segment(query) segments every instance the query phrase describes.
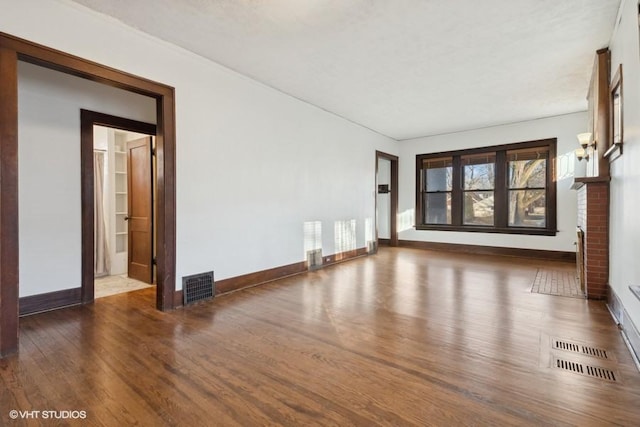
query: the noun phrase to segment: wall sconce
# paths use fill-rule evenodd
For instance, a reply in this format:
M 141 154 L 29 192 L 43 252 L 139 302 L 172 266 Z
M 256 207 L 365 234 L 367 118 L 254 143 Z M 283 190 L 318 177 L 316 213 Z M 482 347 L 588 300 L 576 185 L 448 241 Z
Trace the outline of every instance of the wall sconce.
M 577 137 L 582 148 L 585 149 L 590 146 L 594 146 L 595 148 L 595 143 L 596 142 L 591 139 L 592 135 L 591 133 L 581 133 L 577 135 Z
M 574 152 L 578 161 L 582 161 L 583 159 L 588 161 L 589 159 L 589 154 L 585 148 L 578 148 Z

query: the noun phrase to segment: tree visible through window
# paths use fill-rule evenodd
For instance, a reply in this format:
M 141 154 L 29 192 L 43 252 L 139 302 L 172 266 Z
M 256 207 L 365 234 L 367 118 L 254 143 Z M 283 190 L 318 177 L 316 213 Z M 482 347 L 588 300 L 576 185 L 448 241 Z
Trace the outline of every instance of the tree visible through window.
M 555 156 L 556 139 L 544 140 L 452 152 L 417 155 L 416 229 L 432 229 L 554 235 L 555 231 L 555 182 L 552 178 L 552 160 Z
M 468 225 L 494 226 L 494 197 L 495 175 L 495 153 L 487 153 L 485 154 L 462 156 L 463 174 L 464 178 L 463 215 L 463 224 Z
M 509 201 L 508 226 L 534 227 L 546 228 L 546 176 L 548 151 L 535 148 L 507 152 L 509 176 Z
M 430 224 L 451 224 L 451 203 L 452 181 L 452 167 L 451 158 L 437 158 L 426 161 L 424 169 L 425 195 L 423 201 L 424 205 L 423 209 L 427 214 L 426 222 Z

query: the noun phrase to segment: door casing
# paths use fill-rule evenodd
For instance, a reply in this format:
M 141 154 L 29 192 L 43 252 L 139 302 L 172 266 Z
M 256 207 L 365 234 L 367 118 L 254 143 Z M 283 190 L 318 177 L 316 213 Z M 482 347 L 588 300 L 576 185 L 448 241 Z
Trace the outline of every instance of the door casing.
M 94 137 L 93 128 L 96 125 L 149 135 L 155 135 L 157 130 L 156 125 L 82 109 L 80 113 L 81 117 L 81 180 L 82 238 L 82 270 L 81 287 L 82 303 L 87 303 L 93 301 L 95 296 L 93 259 L 94 260 L 94 186 L 93 177 L 94 171 L 93 158 L 85 152 L 93 152 Z
M 391 165 L 390 204 L 390 246 L 398 246 L 397 216 L 398 204 L 398 183 L 399 179 L 398 174 L 398 156 L 393 155 L 379 151 L 376 151 L 375 166 L 376 181 L 375 196 L 376 205 L 375 208 L 375 241 L 378 242 L 378 236 L 377 193 L 377 179 L 379 167 L 379 159 L 386 159 L 390 161 Z
M 0 357 L 16 352 L 18 347 L 19 245 L 18 220 L 18 115 L 17 62 L 20 60 L 110 86 L 151 97 L 156 100 L 157 129 L 156 134 L 157 178 L 157 252 L 156 256 L 157 280 L 157 292 L 156 307 L 161 310 L 170 310 L 180 303 L 175 291 L 176 233 L 175 118 L 175 91 L 172 87 L 121 71 L 60 51 L 0 32 L 0 282 Z M 81 156 L 92 156 L 92 149 L 81 151 Z M 88 275 L 83 264 L 82 278 Z M 83 222 L 88 212 L 82 211 Z M 89 191 L 87 186 L 80 191 Z

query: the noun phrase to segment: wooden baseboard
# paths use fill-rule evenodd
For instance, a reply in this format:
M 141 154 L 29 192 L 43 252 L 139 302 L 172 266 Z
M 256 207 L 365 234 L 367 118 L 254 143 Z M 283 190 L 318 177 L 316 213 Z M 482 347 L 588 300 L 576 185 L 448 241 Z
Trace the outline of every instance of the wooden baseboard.
M 19 298 L 19 315 L 23 316 L 61 308 L 81 304 L 81 288 L 73 288 L 71 289 L 57 291 L 41 294 Z
M 390 246 L 390 239 L 383 238 L 379 238 L 378 241 L 378 245 L 381 246 Z
M 368 253 L 366 248 L 360 248 L 353 250 L 347 251 L 332 255 L 323 256 L 323 266 L 326 266 L 349 260 L 355 258 L 367 255 Z
M 495 255 L 548 260 L 568 262 L 576 263 L 576 256 L 575 252 L 552 251 L 516 248 L 499 247 L 475 245 L 457 244 L 434 242 L 399 240 L 399 246 L 402 247 L 430 250 L 472 254 Z
M 289 276 L 299 274 L 307 271 L 307 267 L 305 262 L 299 262 L 293 264 L 269 269 L 247 274 L 226 279 L 220 280 L 215 282 L 216 290 L 216 295 L 234 291 L 240 289 L 257 285 L 272 281 Z
M 303 273 L 309 272 L 306 262 L 299 262 L 291 264 L 234 277 L 215 281 L 216 295 L 224 294 L 242 289 L 259 285 L 286 277 Z M 359 257 L 367 255 L 368 253 L 366 248 L 360 248 L 354 250 L 342 252 L 337 254 L 323 256 L 322 265 L 326 266 L 350 260 Z M 174 306 L 179 307 L 183 305 L 183 293 L 181 289 L 174 293 Z
M 173 302 L 174 300 L 173 306 L 174 308 L 178 308 L 183 306 L 183 292 L 182 290 L 178 290 L 174 292 L 174 297 Z

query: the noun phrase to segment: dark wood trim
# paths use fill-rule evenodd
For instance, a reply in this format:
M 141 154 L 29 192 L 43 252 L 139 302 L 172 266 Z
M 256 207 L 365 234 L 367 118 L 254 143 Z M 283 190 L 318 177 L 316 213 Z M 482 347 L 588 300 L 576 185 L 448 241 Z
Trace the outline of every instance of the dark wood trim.
M 230 278 L 219 280 L 215 282 L 216 290 L 216 295 L 223 294 L 259 285 L 286 277 L 301 274 L 309 271 L 305 261 L 264 270 Z M 343 262 L 367 255 L 367 248 L 359 248 L 354 250 L 342 252 L 337 254 L 329 255 L 323 257 L 323 266 L 327 266 Z M 175 292 L 173 297 L 175 302 L 175 306 L 182 305 L 182 290 Z
M 20 306 L 19 315 L 23 316 L 43 312 L 75 305 L 80 305 L 82 302 L 82 288 L 73 288 L 71 289 L 57 291 L 20 298 L 19 301 Z
M 623 154 L 624 133 L 624 115 L 623 70 L 622 64 L 619 64 L 609 86 L 609 97 L 608 101 L 609 105 L 609 133 L 610 139 L 607 143 L 608 149 L 604 152 L 603 157 L 609 161 L 611 161 L 619 157 L 619 156 L 613 157 L 612 154 L 619 150 L 619 155 Z M 620 107 L 619 113 L 620 117 L 620 140 L 616 142 L 613 139 L 615 126 L 614 119 L 614 113 L 613 94 L 619 87 L 620 97 L 619 101 Z
M 507 155 L 506 151 L 497 151 L 495 160 L 496 164 L 494 180 L 494 188 L 497 189 L 503 182 L 505 187 L 508 187 L 508 178 Z M 495 224 L 508 224 L 508 208 L 506 209 L 494 209 L 494 220 Z M 494 204 L 497 206 L 508 206 L 508 188 L 507 191 L 494 191 Z
M 415 226 L 415 230 L 449 231 L 462 232 L 483 233 L 506 234 L 532 235 L 549 236 L 555 236 L 559 230 L 551 230 L 544 228 L 527 228 L 509 227 L 505 228 L 485 226 L 471 226 L 467 225 L 463 226 L 449 225 L 428 224 L 426 225 L 419 225 Z
M 463 253 L 489 255 L 494 255 L 515 257 L 568 262 L 576 263 L 576 252 L 553 251 L 517 248 L 498 247 L 475 245 L 458 244 L 435 242 L 414 241 L 400 240 L 400 246 L 417 249 Z
M 584 183 L 582 184 L 587 183 L 606 182 L 610 182 L 612 177 L 608 176 L 597 176 L 595 177 L 575 177 L 573 182 Z
M 390 246 L 398 246 L 397 215 L 398 211 L 399 189 L 399 157 L 397 156 L 386 153 L 380 151 L 376 151 L 376 156 L 375 171 L 376 175 L 375 208 L 376 215 L 375 224 L 376 229 L 375 232 L 376 238 L 379 242 L 377 226 L 377 177 L 380 157 L 381 158 L 389 160 L 391 164 L 391 179 L 390 184 L 391 188 L 390 195 Z
M 81 120 L 86 121 L 91 123 L 91 126 L 96 125 L 128 131 L 146 134 L 155 136 L 157 132 L 157 126 L 153 124 L 116 116 L 93 111 L 81 109 Z
M 589 93 L 589 99 L 596 95 L 597 105 L 594 105 L 595 111 L 595 117 L 592 119 L 596 128 L 591 130 L 594 140 L 598 146 L 596 148 L 598 160 L 598 174 L 601 176 L 610 176 L 610 170 L 609 159 L 604 156 L 610 145 L 610 95 L 609 91 L 610 69 L 611 52 L 607 47 L 596 51 L 590 89 L 596 93 Z
M 573 190 L 577 190 L 586 184 L 590 183 L 601 182 L 609 182 L 611 178 L 608 176 L 598 176 L 594 177 L 575 177 L 573 183 L 570 188 Z
M 397 219 L 399 199 L 399 159 L 395 156 L 391 156 L 396 158 L 390 158 L 391 164 L 391 184 L 392 188 L 391 195 L 391 201 L 390 230 L 390 246 L 398 246 L 398 240 Z
M 86 79 L 113 87 L 155 98 L 167 95 L 173 91 L 172 87 L 82 58 L 10 35 L 0 31 L 0 46 L 17 52 L 19 60 Z
M 520 234 L 555 236 L 557 232 L 557 184 L 555 179 L 557 143 L 557 137 L 544 139 L 461 150 L 447 152 L 429 153 L 416 155 L 416 185 L 415 194 L 416 230 L 428 230 Z M 507 151 L 531 148 L 546 147 L 548 151 L 546 178 L 546 224 L 545 228 L 529 227 L 509 227 L 508 222 L 508 192 Z M 496 153 L 494 197 L 494 226 L 463 225 L 463 182 L 461 158 L 463 156 L 483 153 Z M 425 216 L 423 210 L 424 187 L 422 171 L 425 159 L 441 157 L 452 158 L 451 220 L 451 224 L 424 224 Z
M 547 162 L 547 174 L 546 178 L 547 192 L 546 194 L 549 199 L 546 204 L 546 212 L 547 216 L 546 221 L 546 230 L 553 233 L 548 235 L 555 235 L 557 231 L 557 183 L 556 179 L 557 173 L 557 138 L 547 140 L 549 141 L 549 152 Z
M 157 299 L 156 304 L 158 309 L 166 311 L 175 307 L 173 298 L 176 282 L 175 270 L 176 266 L 176 138 L 175 115 L 175 96 L 173 88 L 169 93 L 164 94 L 157 104 L 156 165 L 157 202 L 156 233 L 156 283 L 163 290 L 156 292 Z
M 423 201 L 423 191 L 424 187 L 422 170 L 423 162 L 421 157 L 417 155 L 415 165 L 415 202 L 414 227 L 424 223 L 425 221 Z
M 463 187 L 464 189 L 461 160 L 461 156 L 453 156 L 452 161 L 452 178 L 451 201 L 451 226 L 458 228 L 463 227 Z
M 451 151 L 427 153 L 417 155 L 417 157 L 429 158 L 430 157 L 447 157 L 468 155 L 485 153 L 499 151 L 504 151 L 540 147 L 540 146 L 553 144 L 558 138 L 544 138 L 546 139 L 534 140 L 487 146 L 475 148 L 463 149 Z
M 17 53 L 0 45 L 0 357 L 13 353 L 18 349 L 18 287 L 19 275 L 18 196 L 18 99 L 17 76 Z
M 0 235 L 1 239 L 0 258 L 0 356 L 18 351 L 18 254 L 19 250 L 18 221 L 18 162 L 17 158 L 18 138 L 17 73 L 17 59 L 93 81 L 148 96 L 156 99 L 157 121 L 157 138 L 156 143 L 158 184 L 157 191 L 158 202 L 157 239 L 157 309 L 170 311 L 174 306 L 176 250 L 175 163 L 175 91 L 172 87 L 143 78 L 0 32 Z
M 227 293 L 241 289 L 258 285 L 286 277 L 303 273 L 307 271 L 306 262 L 299 262 L 293 264 L 282 266 L 243 275 L 221 280 L 215 282 L 216 290 L 216 295 Z
M 387 239 L 379 238 L 378 241 L 379 246 L 391 246 L 390 243 L 390 239 Z
M 156 136 L 157 130 L 156 125 L 92 111 L 80 109 L 81 121 L 81 207 L 82 216 L 81 247 L 82 259 L 81 274 L 82 303 L 88 303 L 94 301 L 94 172 L 93 155 L 94 139 L 93 126 L 97 125 Z M 155 292 L 162 293 L 161 287 L 157 287 Z
M 183 305 L 183 290 L 176 290 L 174 293 L 173 301 L 173 305 L 175 308 L 182 307 Z
M 359 257 L 363 256 L 368 255 L 367 248 L 361 248 L 353 250 L 347 251 L 323 257 L 323 266 L 327 266 L 346 261 Z

